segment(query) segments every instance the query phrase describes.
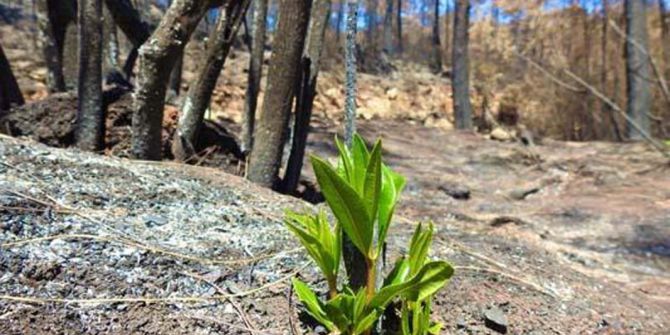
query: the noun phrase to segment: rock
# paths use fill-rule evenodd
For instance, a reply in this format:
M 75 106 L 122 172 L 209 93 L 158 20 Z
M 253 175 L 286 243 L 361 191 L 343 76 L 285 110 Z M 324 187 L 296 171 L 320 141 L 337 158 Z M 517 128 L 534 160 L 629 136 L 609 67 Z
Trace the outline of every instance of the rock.
M 496 307 L 492 307 L 484 311 L 485 326 L 490 329 L 503 334 L 507 334 L 508 323 L 507 319 L 504 313 L 500 308 Z
M 158 226 L 162 226 L 168 223 L 168 221 L 165 217 L 153 215 L 149 215 L 145 216 L 145 225 L 150 228 Z
M 231 303 L 226 303 L 224 307 L 223 314 L 234 314 L 236 313 L 234 308 Z
M 521 188 L 513 190 L 509 193 L 509 197 L 515 200 L 525 200 L 529 195 L 537 193 L 540 191 L 540 187 L 532 186 L 530 187 Z
M 517 225 L 522 225 L 526 224 L 526 222 L 516 217 L 506 216 L 500 216 L 495 218 L 488 224 L 493 227 L 497 227 L 512 223 L 516 224 Z
M 456 321 L 457 330 L 458 329 L 466 329 L 467 327 L 467 323 L 463 317 L 461 316 L 459 316 Z
M 399 93 L 397 88 L 392 88 L 386 91 L 386 96 L 387 94 L 388 99 L 393 100 L 397 99 Z
M 428 116 L 424 121 L 424 126 L 428 127 L 439 128 L 445 130 L 453 130 L 454 128 L 453 123 L 452 123 L 448 120 L 446 118 L 442 117 Z
M 506 142 L 507 141 L 513 141 L 516 137 L 514 133 L 510 131 L 504 129 L 500 127 L 498 127 L 493 129 L 489 135 L 490 139 L 500 141 Z
M 470 194 L 471 196 L 470 190 L 466 187 L 462 185 L 451 183 L 447 183 L 439 186 L 437 188 L 453 198 L 459 200 L 466 200 L 470 199 Z

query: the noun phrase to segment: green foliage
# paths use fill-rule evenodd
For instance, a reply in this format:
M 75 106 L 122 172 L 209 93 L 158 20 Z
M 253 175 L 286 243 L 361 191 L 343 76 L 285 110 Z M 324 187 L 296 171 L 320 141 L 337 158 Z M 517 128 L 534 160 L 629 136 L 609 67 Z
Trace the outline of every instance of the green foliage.
M 299 239 L 312 259 L 317 263 L 328 283 L 329 289 L 329 300 L 323 301 L 302 281 L 294 279 L 293 284 L 296 294 L 310 315 L 332 332 L 344 334 L 367 334 L 392 301 L 400 300 L 403 334 L 438 334 L 441 325 L 430 323 L 431 297 L 444 286 L 453 274 L 453 268 L 445 261 L 427 261 L 433 234 L 432 223 L 425 229 L 419 223 L 411 241 L 408 256 L 398 261 L 381 288 L 377 289 L 374 276 L 377 262 L 385 241 L 395 208 L 406 180 L 382 163 L 382 142 L 378 140 L 370 152 L 361 136 L 355 135 L 351 148 L 346 147 L 336 138 L 336 143 L 340 156 L 337 168 L 317 156 L 311 159 L 316 176 L 327 203 L 337 221 L 332 229 L 324 212 L 312 215 L 287 212 L 286 225 Z M 367 286 L 355 292 L 345 283 L 339 291 L 337 283 L 342 251 L 342 233 L 346 234 L 358 250 L 365 256 L 369 276 Z

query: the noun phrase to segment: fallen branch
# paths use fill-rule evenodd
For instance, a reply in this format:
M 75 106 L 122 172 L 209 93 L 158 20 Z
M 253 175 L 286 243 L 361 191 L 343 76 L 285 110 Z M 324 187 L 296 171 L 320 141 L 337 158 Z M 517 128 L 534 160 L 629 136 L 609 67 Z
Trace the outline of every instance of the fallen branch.
M 581 78 L 569 70 L 565 69 L 564 72 L 569 76 L 587 89 L 595 96 L 601 100 L 605 103 L 610 106 L 611 109 L 617 112 L 625 118 L 627 122 L 637 130 L 648 143 L 666 157 L 670 159 L 670 153 L 666 147 L 662 144 L 653 139 L 649 134 L 645 131 L 616 104 L 603 94 L 594 87 L 587 83 Z
M 610 19 L 609 24 L 618 35 L 635 46 L 639 50 L 647 57 L 650 63 L 655 76 L 661 88 L 661 90 L 665 99 L 666 103 L 670 107 L 670 91 L 667 84 L 657 63 L 650 53 L 637 41 L 626 34 L 614 21 Z
M 533 67 L 540 71 L 540 72 L 544 74 L 551 80 L 560 86 L 571 91 L 584 94 L 585 90 L 571 85 L 561 80 L 553 74 L 544 68 L 544 67 L 528 57 L 519 52 L 512 47 L 512 51 L 515 55 L 529 63 Z

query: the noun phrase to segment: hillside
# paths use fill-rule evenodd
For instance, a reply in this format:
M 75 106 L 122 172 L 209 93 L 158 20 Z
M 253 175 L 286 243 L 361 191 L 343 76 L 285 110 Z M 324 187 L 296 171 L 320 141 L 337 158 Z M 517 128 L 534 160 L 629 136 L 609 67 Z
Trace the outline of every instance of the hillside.
M 209 168 L 163 163 L 148 163 L 51 148 L 26 140 L 1 137 L 0 142 L 0 248 L 0 334 L 76 333 L 195 334 L 256 332 L 266 334 L 290 333 L 299 318 L 285 279 L 296 274 L 314 282 L 316 271 L 281 225 L 283 209 L 310 207 L 305 203 L 258 188 L 238 177 Z M 438 229 L 433 255 L 454 262 L 458 273 L 436 301 L 435 317 L 446 324 L 447 333 L 494 333 L 496 313 L 502 313 L 510 333 L 663 333 L 670 315 L 670 286 L 668 253 L 670 184 L 666 165 L 651 152 L 639 145 L 545 143 L 542 155 L 533 154 L 520 144 L 495 142 L 480 137 L 388 121 L 362 124 L 362 133 L 383 136 L 391 166 L 408 175 L 409 183 L 390 241 L 391 258 L 401 253 L 416 220 L 434 219 Z M 332 129 L 325 125 L 316 129 L 309 148 L 330 156 Z M 446 143 L 439 149 L 429 143 Z

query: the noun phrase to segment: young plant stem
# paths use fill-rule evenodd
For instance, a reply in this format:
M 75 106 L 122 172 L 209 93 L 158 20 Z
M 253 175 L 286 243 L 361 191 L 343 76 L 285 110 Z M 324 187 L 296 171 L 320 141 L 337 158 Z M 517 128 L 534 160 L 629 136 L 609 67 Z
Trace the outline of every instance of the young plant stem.
M 376 292 L 376 263 L 374 259 L 366 258 L 367 273 L 366 292 L 367 302 L 370 302 L 374 296 Z
M 335 277 L 328 277 L 327 280 L 329 291 L 329 296 L 331 300 L 337 296 L 337 278 Z

